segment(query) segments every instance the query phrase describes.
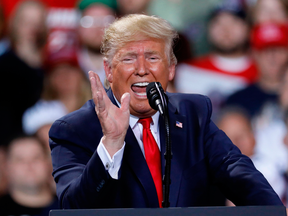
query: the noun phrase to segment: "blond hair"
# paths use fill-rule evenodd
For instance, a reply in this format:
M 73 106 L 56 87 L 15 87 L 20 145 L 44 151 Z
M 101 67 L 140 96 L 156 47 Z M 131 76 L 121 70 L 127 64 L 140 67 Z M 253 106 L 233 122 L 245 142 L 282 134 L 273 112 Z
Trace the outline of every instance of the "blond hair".
M 131 14 L 118 19 L 112 23 L 105 31 L 103 38 L 101 50 L 102 54 L 104 54 L 104 61 L 106 61 L 111 65 L 112 60 L 117 51 L 121 48 L 126 44 L 130 42 L 139 40 L 143 40 L 143 38 L 153 38 L 160 39 L 164 40 L 165 44 L 165 52 L 168 59 L 170 65 L 172 64 L 177 65 L 177 60 L 173 52 L 174 40 L 178 37 L 177 33 L 165 19 L 159 18 L 155 16 L 150 16 L 142 14 Z

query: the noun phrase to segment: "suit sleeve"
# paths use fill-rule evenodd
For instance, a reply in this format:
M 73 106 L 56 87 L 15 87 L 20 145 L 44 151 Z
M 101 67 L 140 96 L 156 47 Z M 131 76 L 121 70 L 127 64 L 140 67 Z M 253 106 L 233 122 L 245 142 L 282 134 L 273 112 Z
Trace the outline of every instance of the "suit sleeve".
M 109 199 L 113 199 L 114 187 L 117 187 L 117 180 L 115 180 L 110 177 L 96 151 L 91 151 L 85 144 L 85 137 L 78 135 L 79 130 L 74 128 L 65 121 L 61 120 L 57 120 L 51 128 L 49 133 L 50 137 L 50 144 L 53 167 L 53 174 L 57 188 L 57 196 L 58 196 L 61 208 L 109 208 Z M 97 146 L 99 140 L 95 139 L 95 146 Z
M 207 99 L 207 104 L 210 114 L 206 121 L 204 140 L 205 146 L 205 154 L 206 154 L 213 183 L 217 185 L 226 196 L 229 199 L 236 205 L 283 205 L 279 198 L 263 175 L 255 168 L 250 158 L 242 154 L 239 149 L 235 146 L 223 131 L 219 130 L 215 124 L 210 120 L 211 110 L 211 104 L 209 99 Z

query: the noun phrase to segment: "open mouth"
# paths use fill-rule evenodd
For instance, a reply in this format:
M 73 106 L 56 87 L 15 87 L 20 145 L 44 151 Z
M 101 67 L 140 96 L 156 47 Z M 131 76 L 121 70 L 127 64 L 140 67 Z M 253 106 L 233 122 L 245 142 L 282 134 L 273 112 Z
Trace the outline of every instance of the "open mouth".
M 137 83 L 134 83 L 131 87 L 132 91 L 138 96 L 142 97 L 146 97 L 146 87 L 148 86 L 149 82 L 141 82 Z

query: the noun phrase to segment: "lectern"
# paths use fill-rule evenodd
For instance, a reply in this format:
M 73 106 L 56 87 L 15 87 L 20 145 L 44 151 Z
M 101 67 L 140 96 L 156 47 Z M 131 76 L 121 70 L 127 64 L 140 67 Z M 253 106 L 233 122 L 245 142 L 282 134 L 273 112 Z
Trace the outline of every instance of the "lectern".
M 52 210 L 50 212 L 50 216 L 120 216 L 181 216 L 286 216 L 286 208 L 283 206 L 247 206 L 243 207 L 200 207 L 178 208 L 153 208 L 121 209 L 90 209 Z

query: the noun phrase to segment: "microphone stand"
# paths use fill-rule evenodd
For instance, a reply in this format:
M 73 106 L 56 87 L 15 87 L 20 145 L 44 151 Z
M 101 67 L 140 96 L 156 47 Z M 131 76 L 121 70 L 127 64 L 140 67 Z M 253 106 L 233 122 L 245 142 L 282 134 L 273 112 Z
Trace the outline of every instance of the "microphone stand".
M 164 153 L 165 163 L 165 174 L 163 178 L 164 189 L 163 194 L 163 199 L 162 206 L 165 208 L 170 207 L 169 197 L 171 180 L 170 178 L 171 164 L 172 155 L 171 146 L 170 134 L 169 119 L 168 115 L 165 115 L 164 119 L 165 121 L 166 139 L 166 152 Z
M 170 177 L 171 167 L 172 151 L 171 148 L 170 129 L 170 123 L 168 114 L 168 110 L 167 101 L 168 99 L 166 95 L 163 90 L 164 89 L 161 89 L 162 94 L 160 94 L 161 99 L 163 106 L 163 110 L 165 111 L 161 114 L 164 119 L 165 125 L 166 137 L 165 135 L 166 140 L 165 144 L 166 148 L 166 152 L 164 153 L 165 163 L 165 173 L 163 177 L 163 183 L 164 187 L 163 192 L 163 197 L 162 206 L 163 208 L 167 208 L 170 207 L 169 197 L 170 191 L 170 187 L 171 181 Z M 157 84 L 156 87 L 158 88 Z M 163 94 L 163 98 L 162 96 Z

